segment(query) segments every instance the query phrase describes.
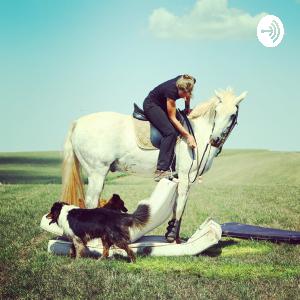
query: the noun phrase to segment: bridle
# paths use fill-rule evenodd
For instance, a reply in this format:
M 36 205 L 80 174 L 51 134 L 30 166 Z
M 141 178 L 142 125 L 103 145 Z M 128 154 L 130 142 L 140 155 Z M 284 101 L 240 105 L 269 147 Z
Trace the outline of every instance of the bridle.
M 237 109 L 237 110 L 233 117 L 230 125 L 221 133 L 220 137 L 212 138 L 215 127 L 216 119 L 216 113 L 217 115 L 216 108 L 215 109 L 214 116 L 214 120 L 211 133 L 209 139 L 207 143 L 199 164 L 198 163 L 199 155 L 198 151 L 199 151 L 197 146 L 197 170 L 195 177 L 191 182 L 190 177 L 190 172 L 192 168 L 195 158 L 195 151 L 196 150 L 192 149 L 192 155 L 193 159 L 192 163 L 188 172 L 188 177 L 189 183 L 193 183 L 196 179 L 197 177 L 202 175 L 203 174 L 207 164 L 209 156 L 210 156 L 211 147 L 213 147 L 218 148 L 218 152 L 216 156 L 217 156 L 221 153 L 222 149 L 223 146 L 231 132 L 237 123 L 237 122 L 239 107 L 240 106 L 236 105 Z M 192 134 L 195 140 L 196 144 L 197 145 L 196 137 L 195 137 L 193 129 L 190 122 L 187 117 L 185 113 L 181 111 L 181 113 L 187 125 L 190 134 Z M 198 174 L 204 158 L 208 148 L 209 148 L 208 156 L 200 174 Z
M 226 130 L 221 133 L 221 136 L 214 139 L 210 139 L 210 141 L 209 143 L 214 147 L 216 147 L 220 149 L 220 147 L 222 147 L 233 129 L 237 123 L 238 113 L 239 107 L 240 106 L 236 105 L 237 109 L 236 114 L 233 115 L 232 121 L 230 125 L 230 126 L 227 127 Z M 218 153 L 219 154 L 221 151 Z M 214 121 L 215 123 L 215 120 Z

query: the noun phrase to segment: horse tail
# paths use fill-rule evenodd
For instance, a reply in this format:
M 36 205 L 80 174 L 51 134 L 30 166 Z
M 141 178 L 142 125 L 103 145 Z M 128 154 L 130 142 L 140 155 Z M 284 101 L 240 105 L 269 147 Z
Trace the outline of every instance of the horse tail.
M 62 167 L 62 185 L 61 200 L 69 204 L 80 206 L 84 206 L 84 184 L 80 172 L 80 164 L 78 159 L 73 149 L 71 138 L 74 130 L 76 126 L 76 121 L 72 123 L 72 124 L 68 132 L 64 145 L 64 151 Z

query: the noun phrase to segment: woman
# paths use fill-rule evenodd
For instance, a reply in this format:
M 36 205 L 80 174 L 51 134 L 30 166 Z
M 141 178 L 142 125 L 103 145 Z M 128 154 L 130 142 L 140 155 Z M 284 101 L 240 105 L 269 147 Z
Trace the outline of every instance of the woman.
M 162 177 L 169 177 L 174 170 L 174 162 L 173 157 L 174 153 L 174 149 L 178 135 L 180 134 L 187 139 L 188 145 L 192 148 L 196 148 L 196 143 L 192 135 L 184 128 L 176 117 L 176 99 L 185 98 L 185 110 L 188 115 L 190 112 L 190 100 L 192 96 L 192 91 L 197 79 L 187 74 L 179 75 L 171 79 L 160 84 L 150 91 L 143 104 L 144 113 L 152 124 L 160 131 L 163 136 L 161 142 L 157 165 L 157 169 L 154 174 L 155 181 L 159 181 Z

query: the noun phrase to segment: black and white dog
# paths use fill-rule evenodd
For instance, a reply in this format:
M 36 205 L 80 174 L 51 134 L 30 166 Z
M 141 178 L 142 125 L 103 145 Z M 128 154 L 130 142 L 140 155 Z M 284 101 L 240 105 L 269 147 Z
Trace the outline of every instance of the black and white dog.
M 130 261 L 135 262 L 135 256 L 133 252 L 128 246 L 130 240 L 129 227 L 139 227 L 141 228 L 146 225 L 149 220 L 150 214 L 150 207 L 145 204 L 140 204 L 134 212 L 133 214 L 124 213 L 114 210 L 105 208 L 85 209 L 62 202 L 55 202 L 52 207 L 50 212 L 46 217 L 51 220 L 49 224 L 56 222 L 63 230 L 66 235 L 72 238 L 75 250 L 75 257 L 77 258 L 81 257 L 88 241 L 95 238 L 101 238 L 103 246 L 102 258 L 107 258 L 109 254 L 109 249 L 113 244 L 126 251 Z

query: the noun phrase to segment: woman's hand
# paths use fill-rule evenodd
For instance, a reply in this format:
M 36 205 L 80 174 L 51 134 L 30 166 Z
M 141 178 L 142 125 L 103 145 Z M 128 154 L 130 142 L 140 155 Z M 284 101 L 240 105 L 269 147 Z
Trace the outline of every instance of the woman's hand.
M 189 115 L 192 111 L 193 110 L 189 108 L 185 108 L 184 111 L 186 115 Z
M 188 146 L 192 148 L 196 148 L 197 144 L 196 146 L 196 142 L 194 138 L 190 133 L 187 138 L 187 142 Z

